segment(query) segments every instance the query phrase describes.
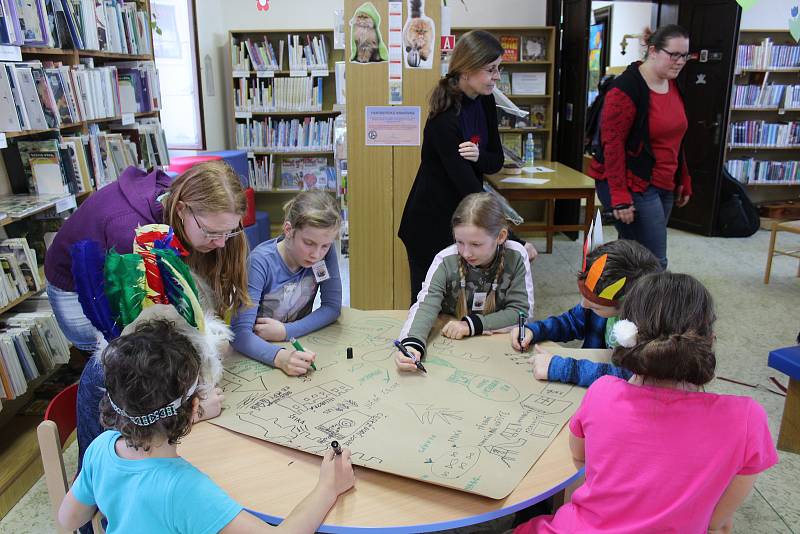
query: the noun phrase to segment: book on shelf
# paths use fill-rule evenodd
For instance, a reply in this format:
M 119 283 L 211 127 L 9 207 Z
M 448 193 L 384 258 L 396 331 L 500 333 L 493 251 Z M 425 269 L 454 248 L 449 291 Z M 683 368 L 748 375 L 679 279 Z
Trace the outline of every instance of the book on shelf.
M 0 241 L 0 253 L 6 253 L 14 255 L 22 273 L 28 291 L 34 292 L 43 289 L 44 285 L 39 272 L 39 268 L 35 253 L 29 246 L 26 238 L 11 238 Z
M 504 151 L 509 151 L 519 157 L 523 156 L 522 155 L 522 136 L 517 133 L 500 133 L 501 143 L 503 147 Z
M 512 75 L 512 93 L 515 95 L 545 95 L 547 90 L 546 85 L 546 72 L 514 72 Z
M 321 111 L 323 100 L 323 85 L 321 77 L 300 77 L 261 79 L 255 79 L 239 78 L 234 93 L 234 101 L 235 111 L 254 112 L 270 112 Z
M 504 71 L 500 73 L 500 79 L 497 81 L 496 86 L 497 89 L 505 94 L 511 94 L 511 77 L 509 71 Z
M 323 34 L 311 36 L 306 33 L 304 45 L 300 35 L 290 35 L 287 36 L 287 48 L 290 71 L 301 70 L 328 69 L 328 47 L 325 36 Z
M 51 309 L 39 311 L 6 313 L 0 317 L 0 382 L 3 400 L 12 400 L 27 392 L 29 382 L 40 376 L 47 374 L 57 366 L 69 362 L 69 344 L 57 325 Z
M 546 37 L 542 36 L 522 36 L 520 45 L 521 61 L 538 61 L 546 59 L 547 49 Z
M 302 118 L 277 120 L 269 116 L 262 121 L 254 120 L 236 124 L 236 138 L 237 148 L 241 150 L 269 150 L 279 152 L 333 150 L 333 118 L 321 120 L 313 116 Z
M 309 157 L 297 158 L 283 158 L 281 162 L 281 180 L 280 189 L 287 190 L 317 190 L 336 191 L 336 176 L 335 169 L 328 164 L 327 158 L 321 157 Z
M 520 36 L 503 35 L 498 38 L 503 49 L 502 62 L 518 62 L 519 58 Z
M 18 20 L 23 37 L 23 44 L 27 46 L 48 46 L 49 42 L 49 33 L 46 21 L 46 17 L 43 0 L 9 0 L 16 2 Z
M 547 106 L 540 104 L 534 104 L 529 107 L 530 112 L 527 127 L 536 128 L 545 128 L 546 126 Z M 526 121 L 523 119 L 517 119 L 517 127 L 526 127 L 524 126 L 520 126 L 520 120 Z
M 336 104 L 343 106 L 346 104 L 346 63 L 342 61 L 336 61 L 334 67 L 336 94 Z
M 0 0 L 0 44 L 20 46 L 24 44 L 24 36 L 20 24 L 20 20 L 17 11 L 17 4 L 16 0 Z
M 730 146 L 786 147 L 800 146 L 800 122 L 792 121 L 781 123 L 772 123 L 763 121 L 742 121 L 732 122 L 730 126 Z
M 736 65 L 738 69 L 790 69 L 800 67 L 800 45 L 778 45 L 774 44 L 771 38 L 765 38 L 758 44 L 740 44 L 737 49 Z
M 248 159 L 249 175 L 249 186 L 255 191 L 268 191 L 273 189 L 274 179 L 274 158 L 268 155 L 259 155 Z
M 725 166 L 729 173 L 741 183 L 787 185 L 800 184 L 800 161 L 783 161 L 759 160 L 752 158 L 745 159 L 733 159 L 726 161 Z

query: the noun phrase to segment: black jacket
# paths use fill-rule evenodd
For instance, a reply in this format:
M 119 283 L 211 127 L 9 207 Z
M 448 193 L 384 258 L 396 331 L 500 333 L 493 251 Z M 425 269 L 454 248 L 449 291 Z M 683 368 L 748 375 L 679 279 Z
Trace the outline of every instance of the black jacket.
M 459 156 L 458 145 L 466 140 L 458 116 L 453 107 L 426 121 L 421 152 L 421 163 L 407 200 L 398 232 L 398 236 L 404 243 L 410 255 L 432 260 L 437 253 L 453 243 L 451 218 L 460 201 L 469 194 L 483 191 L 483 175 L 498 172 L 502 167 L 504 159 L 496 118 L 497 114 L 495 101 L 493 95 L 479 95 L 488 125 L 488 142 L 479 147 L 479 160 L 475 164 Z

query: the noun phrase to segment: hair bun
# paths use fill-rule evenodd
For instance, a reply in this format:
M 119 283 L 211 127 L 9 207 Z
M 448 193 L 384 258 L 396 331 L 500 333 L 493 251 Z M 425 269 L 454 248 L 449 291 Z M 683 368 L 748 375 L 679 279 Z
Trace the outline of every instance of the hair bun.
M 642 36 L 641 38 L 644 44 L 644 45 L 648 46 L 654 44 L 650 42 L 653 35 L 654 35 L 654 31 L 648 26 L 642 29 Z

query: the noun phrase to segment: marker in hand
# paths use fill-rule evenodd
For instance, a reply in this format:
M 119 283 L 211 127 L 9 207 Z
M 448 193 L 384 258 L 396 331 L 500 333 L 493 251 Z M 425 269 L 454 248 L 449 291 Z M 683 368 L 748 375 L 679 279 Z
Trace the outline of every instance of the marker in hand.
M 524 329 L 525 327 L 525 315 L 521 312 L 519 312 L 518 319 L 518 340 L 520 347 L 520 351 L 524 353 L 524 348 L 523 344 L 525 337 L 525 333 Z
M 302 346 L 297 339 L 292 337 L 289 341 L 296 350 L 301 352 L 305 352 L 305 350 Z M 316 367 L 312 360 L 311 364 L 310 362 L 310 366 L 315 372 L 317 369 Z
M 398 340 L 394 340 L 393 342 L 396 348 L 405 356 L 413 360 L 417 369 L 427 374 L 427 371 L 421 362 L 414 357 Z
M 334 440 L 334 441 L 331 442 L 331 446 L 334 451 L 336 455 L 341 455 L 342 451 L 342 450 L 338 442 Z

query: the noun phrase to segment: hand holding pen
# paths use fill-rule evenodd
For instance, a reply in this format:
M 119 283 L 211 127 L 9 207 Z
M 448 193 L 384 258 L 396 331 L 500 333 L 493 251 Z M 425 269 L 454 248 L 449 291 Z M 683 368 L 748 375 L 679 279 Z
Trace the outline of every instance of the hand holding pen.
M 511 330 L 510 335 L 512 348 L 518 351 L 523 352 L 528 349 L 533 340 L 533 331 L 523 325 L 522 329 L 518 326 Z
M 421 371 L 427 374 L 427 371 L 420 360 L 420 355 L 418 351 L 412 348 L 403 346 L 399 341 L 395 340 L 393 343 L 399 352 L 395 354 L 395 362 L 399 370 L 404 371 Z

